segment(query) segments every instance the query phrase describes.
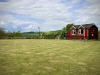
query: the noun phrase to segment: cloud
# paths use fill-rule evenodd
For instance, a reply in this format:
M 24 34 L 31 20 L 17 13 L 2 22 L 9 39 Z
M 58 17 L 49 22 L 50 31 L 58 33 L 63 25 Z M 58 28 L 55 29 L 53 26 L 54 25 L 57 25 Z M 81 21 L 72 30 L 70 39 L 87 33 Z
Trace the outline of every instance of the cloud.
M 58 30 L 65 26 L 66 24 L 71 23 L 79 24 L 90 23 L 96 23 L 99 27 L 99 23 L 100 24 L 98 20 L 100 19 L 100 7 L 99 9 L 100 4 L 99 0 L 93 1 L 95 0 L 69 0 L 38 0 L 9 0 L 5 2 L 0 2 L 0 22 L 2 22 L 6 23 L 4 25 L 5 28 L 11 27 L 10 29 L 14 30 L 27 31 L 36 31 L 38 30 L 37 27 L 40 27 L 42 31 L 57 30 Z M 0 24 L 1 26 L 1 23 Z
M 0 22 L 0 25 L 5 25 L 7 23 L 3 22 Z
M 96 0 L 86 0 L 84 4 L 83 2 L 83 7 L 80 8 L 76 10 L 73 11 L 78 14 L 76 18 L 77 18 L 75 21 L 76 24 L 80 23 L 78 24 L 91 23 L 95 23 L 99 28 L 100 21 L 99 23 L 100 15 L 100 10 L 99 5 L 100 7 L 100 1 L 98 0 L 94 1 Z M 99 3 L 98 4 L 98 2 L 99 2 Z

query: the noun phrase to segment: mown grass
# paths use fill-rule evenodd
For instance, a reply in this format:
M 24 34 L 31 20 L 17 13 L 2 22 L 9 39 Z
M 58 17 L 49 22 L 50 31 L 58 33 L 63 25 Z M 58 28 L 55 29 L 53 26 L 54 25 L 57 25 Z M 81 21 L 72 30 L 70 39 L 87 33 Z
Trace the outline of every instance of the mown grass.
M 0 40 L 0 75 L 100 75 L 100 41 L 79 41 L 61 40 L 28 40 L 25 39 L 21 40 Z

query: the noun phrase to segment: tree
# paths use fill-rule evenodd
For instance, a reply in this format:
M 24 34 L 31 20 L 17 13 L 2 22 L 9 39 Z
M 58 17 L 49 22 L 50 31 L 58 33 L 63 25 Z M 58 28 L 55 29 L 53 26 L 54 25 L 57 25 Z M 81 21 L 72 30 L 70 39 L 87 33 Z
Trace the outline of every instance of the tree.
M 16 31 L 18 32 L 15 32 L 15 37 L 20 37 L 21 35 L 20 31 Z
M 98 30 L 98 34 L 100 34 L 100 30 Z
M 67 31 L 75 24 L 71 23 L 73 24 L 67 24 L 66 27 L 66 31 Z
M 14 34 L 11 32 L 9 31 L 6 33 L 7 37 L 14 37 Z
M 4 38 L 6 35 L 5 29 L 4 28 L 0 28 L 0 38 Z
M 63 27 L 61 32 L 60 35 L 61 33 L 61 38 L 65 37 L 67 32 L 68 32 L 68 30 L 75 24 L 71 23 L 73 24 L 67 24 L 66 27 Z

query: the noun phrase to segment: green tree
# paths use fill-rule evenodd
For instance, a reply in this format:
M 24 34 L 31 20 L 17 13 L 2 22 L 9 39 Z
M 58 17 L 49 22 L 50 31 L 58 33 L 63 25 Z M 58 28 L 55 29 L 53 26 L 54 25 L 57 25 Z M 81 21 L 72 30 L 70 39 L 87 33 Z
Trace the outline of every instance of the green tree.
M 0 28 L 0 38 L 4 38 L 6 35 L 5 29 L 4 28 Z
M 20 37 L 21 36 L 21 32 L 20 31 L 16 31 L 18 32 L 15 32 L 15 37 Z
M 12 32 L 8 31 L 6 35 L 8 36 L 6 37 L 14 37 L 14 34 Z
M 68 31 L 74 24 L 73 23 L 71 24 L 67 24 L 66 27 L 63 27 L 61 33 L 60 32 L 61 38 L 63 38 L 67 35 L 66 34 Z
M 66 31 L 67 31 L 75 24 L 71 23 L 73 24 L 67 24 L 66 27 Z
M 100 34 L 100 30 L 98 30 L 98 34 Z

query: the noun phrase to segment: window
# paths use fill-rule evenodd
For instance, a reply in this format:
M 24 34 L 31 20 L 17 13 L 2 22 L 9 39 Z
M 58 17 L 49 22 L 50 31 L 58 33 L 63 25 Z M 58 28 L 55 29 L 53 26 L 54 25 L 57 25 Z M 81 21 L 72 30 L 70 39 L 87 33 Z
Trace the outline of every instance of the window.
M 94 34 L 90 35 L 93 36 L 94 36 Z
M 94 30 L 92 30 L 92 33 L 96 31 Z
M 83 29 L 79 29 L 78 33 L 81 34 L 83 34 Z
M 75 35 L 76 31 L 74 30 L 72 30 L 72 35 Z

